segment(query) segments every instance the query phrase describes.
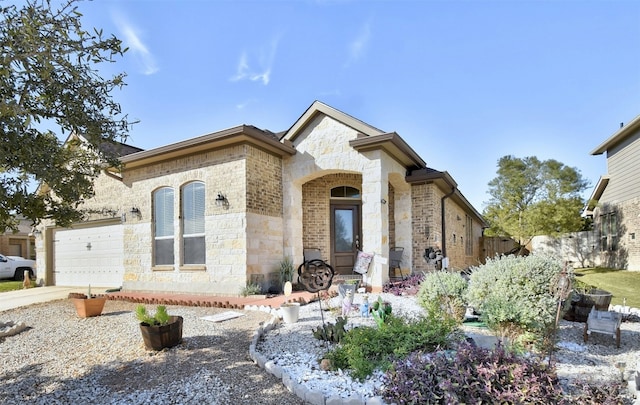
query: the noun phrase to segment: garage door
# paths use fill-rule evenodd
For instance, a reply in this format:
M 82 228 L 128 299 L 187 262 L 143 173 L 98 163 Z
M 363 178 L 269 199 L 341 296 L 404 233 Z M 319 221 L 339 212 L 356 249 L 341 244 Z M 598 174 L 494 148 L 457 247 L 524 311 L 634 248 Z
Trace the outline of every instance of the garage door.
M 123 259 L 123 225 L 108 225 L 98 227 L 63 230 L 56 230 L 53 235 L 54 253 L 54 284 L 61 286 L 78 286 L 117 287 L 122 285 L 124 272 Z

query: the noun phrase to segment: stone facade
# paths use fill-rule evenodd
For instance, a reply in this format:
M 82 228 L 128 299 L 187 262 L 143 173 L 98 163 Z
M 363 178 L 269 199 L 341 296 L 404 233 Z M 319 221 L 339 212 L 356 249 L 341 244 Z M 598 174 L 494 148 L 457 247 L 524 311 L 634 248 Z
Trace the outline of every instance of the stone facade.
M 91 212 L 84 227 L 110 220 L 110 224 L 121 222 L 122 230 L 122 260 L 124 267 L 123 288 L 127 290 L 184 292 L 214 294 L 236 294 L 250 282 L 259 281 L 268 286 L 283 259 L 289 256 L 296 267 L 303 262 L 303 248 L 319 248 L 324 258 L 330 261 L 332 253 L 331 205 L 346 201 L 330 197 L 333 187 L 351 187 L 359 191 L 359 196 L 347 201 L 359 207 L 360 250 L 374 254 L 374 259 L 365 280 L 374 290 L 380 290 L 388 278 L 388 256 L 390 247 L 405 247 L 402 265 L 405 273 L 431 270 L 422 257 L 425 248 L 437 245 L 446 236 L 451 268 L 462 268 L 478 261 L 483 220 L 472 207 L 458 199 L 445 199 L 446 234 L 442 235 L 442 217 L 440 212 L 444 183 L 414 184 L 407 181 L 407 173 L 425 164 L 395 133 L 387 134 L 325 105 L 316 102 L 279 140 L 272 133 L 244 126 L 148 151 L 135 153 L 125 158 L 122 173 L 105 172 L 95 183 L 96 196 L 83 205 Z M 201 265 L 183 265 L 181 209 L 181 191 L 183 186 L 196 181 L 204 184 L 205 263 Z M 174 264 L 157 266 L 154 262 L 153 192 L 165 187 L 173 188 L 173 250 Z M 55 227 L 49 223 L 39 246 L 38 266 L 43 265 L 51 275 L 56 262 L 54 245 Z M 469 214 L 472 218 L 474 245 L 471 254 L 463 243 Z
M 595 262 L 596 265 L 604 267 L 640 271 L 640 198 L 633 198 L 623 202 L 611 203 L 604 203 L 595 208 L 593 215 L 594 221 L 594 244 L 597 255 Z M 612 250 L 602 248 L 601 222 L 604 214 L 615 213 L 616 219 L 616 248 Z

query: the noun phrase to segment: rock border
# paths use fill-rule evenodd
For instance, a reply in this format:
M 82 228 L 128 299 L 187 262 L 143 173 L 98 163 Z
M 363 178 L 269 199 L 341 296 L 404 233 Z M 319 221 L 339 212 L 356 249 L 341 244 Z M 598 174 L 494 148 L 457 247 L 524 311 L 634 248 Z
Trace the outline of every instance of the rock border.
M 310 390 L 293 379 L 279 366 L 273 360 L 269 360 L 263 355 L 256 350 L 259 340 L 268 332 L 274 329 L 282 320 L 282 316 L 279 310 L 267 306 L 245 305 L 244 310 L 258 310 L 271 314 L 271 319 L 256 330 L 253 335 L 249 350 L 249 355 L 253 362 L 266 372 L 281 380 L 282 384 L 291 392 L 307 403 L 314 405 L 336 405 L 340 404 L 355 405 L 387 405 L 381 397 L 376 396 L 366 400 L 358 396 L 353 396 L 345 398 L 335 396 L 326 398 L 322 392 Z M 640 317 L 640 309 L 620 305 L 610 306 L 609 311 L 622 313 L 625 318 L 632 316 Z M 639 362 L 638 369 L 628 377 L 628 391 L 632 398 L 636 399 L 640 397 L 640 391 L 636 390 L 635 377 L 636 373 L 640 378 L 640 364 Z M 470 334 L 477 339 L 478 335 Z M 487 343 L 492 345 L 493 341 Z
M 381 397 L 373 397 L 366 400 L 359 396 L 352 396 L 345 398 L 337 396 L 325 397 L 323 393 L 318 391 L 310 390 L 293 379 L 278 365 L 273 360 L 269 360 L 262 354 L 256 350 L 257 344 L 264 334 L 274 329 L 281 320 L 281 316 L 279 311 L 268 306 L 256 306 L 248 305 L 243 309 L 248 310 L 257 310 L 266 312 L 271 314 L 271 319 L 266 323 L 262 325 L 254 332 L 249 349 L 249 355 L 253 362 L 268 373 L 281 380 L 283 385 L 291 392 L 307 403 L 314 405 L 337 405 L 341 404 L 352 405 L 387 405 Z

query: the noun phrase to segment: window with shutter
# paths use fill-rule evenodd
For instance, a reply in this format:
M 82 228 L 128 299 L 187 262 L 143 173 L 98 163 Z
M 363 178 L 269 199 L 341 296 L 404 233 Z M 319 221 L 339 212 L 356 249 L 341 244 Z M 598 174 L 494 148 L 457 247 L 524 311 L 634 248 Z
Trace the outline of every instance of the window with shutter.
M 164 187 L 157 190 L 153 193 L 154 233 L 154 265 L 170 265 L 174 264 L 174 192 L 172 188 L 168 187 Z
M 191 182 L 182 187 L 182 226 L 183 260 L 185 265 L 192 264 L 205 264 L 205 260 L 206 256 L 205 251 L 205 189 L 204 183 L 200 182 Z

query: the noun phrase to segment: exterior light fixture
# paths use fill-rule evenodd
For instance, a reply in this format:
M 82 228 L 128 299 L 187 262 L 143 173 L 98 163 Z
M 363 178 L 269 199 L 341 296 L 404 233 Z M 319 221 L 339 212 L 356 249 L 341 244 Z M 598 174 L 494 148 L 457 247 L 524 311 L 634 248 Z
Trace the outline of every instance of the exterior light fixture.
M 131 208 L 130 213 L 131 213 L 133 217 L 134 215 L 140 219 L 142 217 L 140 209 L 134 206 L 134 207 Z
M 222 194 L 222 192 L 218 192 L 217 196 L 215 200 L 215 204 L 218 206 L 224 207 L 226 210 L 229 206 L 229 202 L 225 195 Z

